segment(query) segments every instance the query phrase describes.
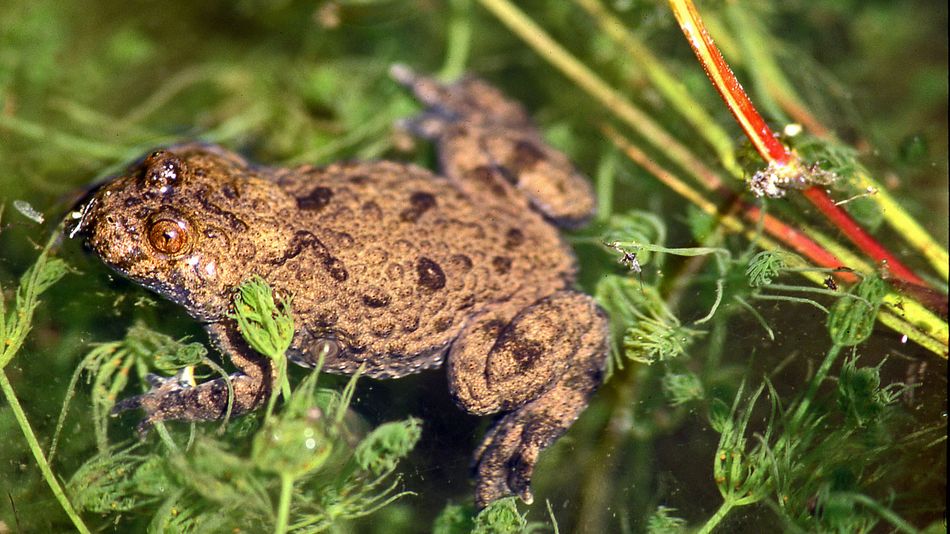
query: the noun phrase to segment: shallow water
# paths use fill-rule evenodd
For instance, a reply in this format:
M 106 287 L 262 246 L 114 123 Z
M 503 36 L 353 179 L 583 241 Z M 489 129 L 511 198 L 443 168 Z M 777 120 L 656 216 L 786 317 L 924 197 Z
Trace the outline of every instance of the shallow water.
M 614 176 L 611 213 L 648 209 L 666 224 L 668 247 L 695 246 L 686 204 L 612 149 L 599 127 L 616 119 L 518 40 L 482 7 L 465 2 L 248 2 L 199 6 L 106 2 L 92 6 L 45 1 L 0 4 L 0 277 L 8 311 L 19 276 L 32 264 L 58 219 L 89 186 L 153 147 L 195 138 L 218 142 L 265 163 L 391 158 L 435 166 L 432 150 L 390 129 L 394 120 L 411 115 L 415 105 L 385 76 L 390 63 L 404 62 L 424 72 L 472 70 L 524 102 L 551 142 L 565 150 L 590 177 Z M 807 304 L 754 300 L 754 307 L 775 332 L 774 342 L 751 314 L 727 299 L 714 320 L 695 327 L 702 332 L 676 360 L 646 365 L 628 360 L 601 389 L 568 434 L 543 453 L 534 479 L 535 505 L 518 505 L 529 520 L 565 532 L 646 532 L 660 505 L 694 529 L 708 523 L 723 502 L 713 471 L 720 438 L 709 415 L 730 407 L 742 383 L 746 396 L 768 377 L 785 408 L 802 395 L 831 345 L 823 312 Z M 783 68 L 817 117 L 859 148 L 862 161 L 942 244 L 947 243 L 947 8 L 934 3 L 892 2 L 748 8 L 783 41 Z M 852 414 L 837 392 L 845 349 L 815 397 L 815 410 L 826 417 L 811 431 L 788 432 L 803 444 L 793 465 L 778 471 L 792 482 L 786 503 L 773 486 L 759 502 L 731 510 L 720 527 L 721 533 L 828 529 L 890 531 L 889 511 L 919 529 L 945 522 L 947 362 L 878 324 L 870 340 L 857 347 L 857 367 L 880 367 L 880 384 L 912 383 L 863 428 L 844 435 Z M 170 336 L 206 343 L 202 330 L 181 311 L 114 275 L 68 240 L 56 252 L 74 269 L 44 295 L 25 346 L 4 370 L 43 448 L 49 445 L 68 386 L 80 359 L 98 343 L 121 339 L 137 321 Z M 469 458 L 491 420 L 461 413 L 448 394 L 443 371 L 436 370 L 394 381 L 359 380 L 340 455 L 382 423 L 412 416 L 422 419 L 422 437 L 388 480 L 413 493 L 361 519 L 339 521 L 340 532 L 427 532 L 448 503 L 470 504 Z M 577 6 L 534 2 L 524 7 L 538 23 L 615 87 L 622 89 L 707 163 L 715 165 L 714 156 Z M 49 492 L 6 401 L 0 405 L 0 489 L 0 532 L 68 531 L 70 521 Z M 736 140 L 741 136 L 693 59 L 665 6 L 615 2 L 612 6 Z M 658 277 L 656 264 L 644 261 L 642 283 L 675 294 L 674 279 L 691 278 L 674 313 L 688 327 L 713 306 L 716 271 L 712 260 L 692 271 L 687 259 L 668 256 Z M 52 469 L 63 482 L 96 454 L 90 383 L 79 380 Z M 606 229 L 600 223 L 572 236 L 581 266 L 581 285 L 590 293 L 608 276 L 625 274 L 614 253 L 597 245 Z M 86 525 L 107 531 L 143 531 L 168 495 L 149 501 L 134 483 L 121 490 L 138 496 L 140 506 L 123 513 L 82 512 Z M 197 432 L 248 463 L 257 419 L 245 418 L 219 438 L 213 425 L 201 425 Z M 272 508 L 246 530 L 273 530 L 279 492 L 274 477 L 258 469 L 247 476 L 263 486 Z M 669 379 L 691 373 L 698 378 L 704 390 L 680 406 L 671 404 Z M 748 423 L 748 449 L 770 428 L 767 394 L 762 394 Z M 719 39 L 755 101 L 761 101 L 738 42 Z M 134 444 L 135 414 L 109 420 L 111 444 Z M 927 264 L 885 227 L 878 235 L 915 269 Z M 171 479 L 201 476 L 202 463 L 176 464 Z M 749 290 L 739 267 L 726 284 L 729 296 Z M 804 208 L 804 203 L 782 201 L 769 208 L 785 217 Z M 154 435 L 141 452 L 170 458 Z M 341 476 L 333 459 L 312 485 Z M 170 428 L 176 443 L 187 445 L 190 431 L 182 424 Z M 14 208 L 22 200 L 46 218 L 42 223 Z M 886 393 L 872 386 L 859 406 L 869 407 Z M 721 24 L 729 18 L 719 6 L 699 5 Z M 347 379 L 323 376 L 322 385 L 340 391 Z M 747 242 L 731 238 L 722 245 L 739 256 Z M 640 277 L 629 275 L 631 295 L 640 295 Z M 296 387 L 307 373 L 294 367 L 290 380 Z M 838 451 L 822 450 L 820 442 L 836 439 Z M 135 379 L 119 398 L 140 391 Z M 236 471 L 218 475 L 235 485 Z M 781 282 L 801 285 L 800 279 L 786 275 Z M 847 500 L 859 493 L 870 501 Z

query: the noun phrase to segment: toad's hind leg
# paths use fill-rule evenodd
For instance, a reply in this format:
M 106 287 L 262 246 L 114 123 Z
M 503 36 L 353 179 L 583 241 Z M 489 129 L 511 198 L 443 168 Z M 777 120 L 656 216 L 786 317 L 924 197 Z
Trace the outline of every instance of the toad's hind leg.
M 554 223 L 566 227 L 576 227 L 591 217 L 596 209 L 596 200 L 588 180 L 577 171 L 565 155 L 547 144 L 522 107 L 482 80 L 469 76 L 451 84 L 442 84 L 431 78 L 417 75 L 407 68 L 393 67 L 392 75 L 400 83 L 409 88 L 426 108 L 426 112 L 404 123 L 414 134 L 437 142 L 442 173 L 457 183 L 462 189 L 486 203 L 507 207 L 524 199 Z
M 228 381 L 222 378 L 194 385 L 179 376 L 165 379 L 153 378 L 151 390 L 141 395 L 125 399 L 116 404 L 112 410 L 113 414 L 139 408 L 145 411 L 146 416 L 138 426 L 140 434 L 146 433 L 154 423 L 165 420 L 204 421 L 221 420 L 228 412 L 229 397 L 231 401 L 231 415 L 239 415 L 252 411 L 268 399 L 273 388 L 274 372 L 273 367 L 267 359 L 253 351 L 240 336 L 236 328 L 227 328 L 223 325 L 215 324 L 209 327 L 209 333 L 222 354 L 227 354 L 240 372 L 230 375 L 230 392 Z
M 562 291 L 540 301 L 511 316 L 502 309 L 482 316 L 466 328 L 451 350 L 448 359 L 449 387 L 461 406 L 474 414 L 508 412 L 496 421 L 475 454 L 474 463 L 477 478 L 476 503 L 480 508 L 501 497 L 513 493 L 531 503 L 530 481 L 539 452 L 563 434 L 586 406 L 590 397 L 601 382 L 607 352 L 608 324 L 605 316 L 589 296 L 570 291 Z

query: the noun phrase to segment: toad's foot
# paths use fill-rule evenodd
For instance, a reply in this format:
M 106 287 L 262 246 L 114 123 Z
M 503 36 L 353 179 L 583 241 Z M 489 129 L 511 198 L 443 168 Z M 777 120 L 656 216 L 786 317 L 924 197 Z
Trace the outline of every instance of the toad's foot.
M 607 349 L 607 319 L 589 296 L 570 291 L 562 291 L 523 309 L 512 317 L 503 309 L 487 314 L 467 327 L 450 352 L 448 364 L 450 387 L 458 403 L 469 412 L 484 414 L 508 411 L 487 434 L 473 459 L 477 478 L 476 503 L 480 509 L 496 499 L 513 493 L 530 503 L 533 499 L 530 489 L 530 481 L 539 453 L 565 432 L 587 405 L 590 397 L 601 382 Z
M 229 398 L 232 399 L 230 413 L 236 415 L 250 412 L 263 403 L 268 397 L 266 389 L 260 381 L 255 381 L 249 376 L 237 373 L 232 375 L 227 380 L 223 378 L 195 385 L 189 378 L 190 371 L 184 371 L 172 377 L 164 378 L 148 374 L 148 380 L 152 387 L 147 393 L 121 400 L 111 410 L 112 415 L 135 409 L 143 409 L 147 415 L 137 426 L 138 433 L 144 437 L 156 422 L 167 420 L 202 421 L 218 420 L 224 418 L 228 412 Z
M 112 415 L 135 409 L 143 409 L 147 416 L 136 426 L 139 433 L 144 436 L 156 422 L 168 420 L 197 421 L 212 421 L 222 419 L 228 415 L 240 415 L 254 410 L 268 399 L 274 386 L 275 374 L 270 362 L 253 351 L 241 337 L 233 323 L 211 323 L 206 326 L 211 338 L 222 354 L 227 354 L 240 371 L 227 378 L 221 378 L 195 385 L 190 366 L 185 368 L 173 377 L 165 378 L 150 374 L 146 377 L 152 388 L 147 393 L 119 401 L 111 411 Z
M 420 136 L 437 142 L 443 174 L 453 180 L 462 190 L 490 206 L 509 206 L 523 195 L 533 207 L 559 226 L 575 227 L 587 221 L 596 209 L 596 200 L 588 180 L 575 170 L 567 156 L 547 144 L 520 104 L 508 98 L 497 89 L 477 78 L 465 77 L 451 84 L 443 84 L 432 78 L 415 74 L 405 66 L 397 65 L 390 70 L 394 79 L 410 89 L 426 109 L 421 115 L 402 123 L 403 127 Z

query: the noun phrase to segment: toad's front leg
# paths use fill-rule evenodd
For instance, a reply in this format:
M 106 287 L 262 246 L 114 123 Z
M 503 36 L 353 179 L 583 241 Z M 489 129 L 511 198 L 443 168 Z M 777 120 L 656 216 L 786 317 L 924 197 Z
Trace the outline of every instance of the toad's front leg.
M 221 378 L 194 385 L 177 377 L 152 380 L 152 389 L 146 393 L 120 401 L 113 407 L 112 414 L 140 408 L 146 412 L 146 417 L 138 424 L 138 430 L 144 434 L 154 423 L 167 420 L 200 421 L 220 420 L 227 414 L 229 401 L 228 380 Z M 228 355 L 240 372 L 230 375 L 231 397 L 231 415 L 240 415 L 254 410 L 268 399 L 273 388 L 274 370 L 270 361 L 250 348 L 242 338 L 232 320 L 208 325 L 208 332 L 221 353 Z
M 461 406 L 472 413 L 483 414 L 509 412 L 500 418 L 485 437 L 474 458 L 477 479 L 476 504 L 480 508 L 501 497 L 514 493 L 530 504 L 533 499 L 530 489 L 530 480 L 540 452 L 566 431 L 587 405 L 590 397 L 601 382 L 607 352 L 608 324 L 605 316 L 589 296 L 570 291 L 561 291 L 525 308 L 513 316 L 504 309 L 487 313 L 468 325 L 450 351 L 448 365 L 450 388 Z

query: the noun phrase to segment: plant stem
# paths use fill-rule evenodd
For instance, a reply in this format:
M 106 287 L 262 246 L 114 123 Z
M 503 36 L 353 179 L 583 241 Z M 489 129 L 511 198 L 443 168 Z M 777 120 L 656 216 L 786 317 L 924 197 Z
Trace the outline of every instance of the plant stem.
M 605 34 L 615 41 L 644 73 L 653 85 L 666 99 L 670 104 L 703 138 L 712 147 L 723 166 L 732 174 L 741 176 L 742 171 L 736 160 L 733 139 L 690 95 L 684 83 L 664 66 L 663 62 L 652 53 L 649 48 L 624 26 L 624 24 L 607 9 L 600 0 L 573 0 L 596 21 Z
M 746 9 L 735 3 L 729 3 L 725 9 L 733 27 L 741 28 L 738 36 L 749 58 L 748 64 L 754 64 L 754 71 L 761 81 L 763 94 L 774 99 L 781 108 L 813 134 L 822 139 L 837 141 L 832 131 L 811 114 L 779 67 L 770 40 Z M 875 191 L 869 198 L 877 204 L 887 223 L 904 239 L 925 257 L 937 273 L 946 281 L 950 272 L 950 260 L 947 252 L 891 195 L 888 190 L 871 177 L 865 170 L 859 169 L 854 175 L 859 189 Z
M 877 316 L 882 323 L 943 358 L 947 358 L 949 333 L 947 323 L 915 301 L 891 291 L 884 299 L 885 308 Z M 770 238 L 759 234 L 753 229 L 747 229 L 732 212 L 721 213 L 716 205 L 656 162 L 640 149 L 610 127 L 604 130 L 609 139 L 631 159 L 675 192 L 681 195 L 708 214 L 719 218 L 720 224 L 732 232 L 745 233 L 746 237 L 766 250 L 782 250 L 781 246 Z M 775 222 L 763 221 L 764 228 L 775 230 L 768 232 L 788 247 L 798 252 L 819 266 L 835 268 L 841 265 L 849 265 L 859 271 L 870 271 L 862 261 L 844 250 L 840 251 L 843 261 L 836 264 L 824 264 L 811 253 L 826 254 L 827 243 L 812 247 L 805 236 L 801 240 L 799 232 L 776 219 Z M 803 272 L 799 274 L 821 286 L 825 275 L 817 272 Z M 752 221 L 756 220 L 750 216 L 745 217 Z
M 772 133 L 765 121 L 757 111 L 709 35 L 694 5 L 691 0 L 668 0 L 671 8 L 680 26 L 706 73 L 740 126 L 760 154 L 768 161 L 773 161 L 781 165 L 788 164 L 791 158 L 788 150 Z
M 834 344 L 829 350 L 814 376 L 809 382 L 809 387 L 799 404 L 794 414 L 790 420 L 791 425 L 795 425 L 800 422 L 810 407 L 812 401 L 817 393 L 818 389 L 827 377 L 842 347 L 840 344 Z
M 470 0 L 453 0 L 449 2 L 452 13 L 448 27 L 448 35 L 446 41 L 446 50 L 444 62 L 439 74 L 440 79 L 451 80 L 456 79 L 463 75 L 469 55 L 471 44 L 472 29 L 471 4 Z
M 288 528 L 290 507 L 293 491 L 294 477 L 287 473 L 281 473 L 281 484 L 277 520 L 275 528 L 275 534 L 282 534 L 286 533 Z
M 678 165 L 685 169 L 709 191 L 727 191 L 722 179 L 712 170 L 650 117 L 622 95 L 615 91 L 592 71 L 557 43 L 521 11 L 507 0 L 480 0 L 481 4 L 490 11 L 538 53 L 605 107 L 610 110 L 628 126 L 636 131 Z M 838 267 L 847 264 L 835 258 L 840 254 L 825 251 L 800 231 L 783 224 L 773 224 L 773 217 L 767 215 L 766 225 L 770 230 L 774 230 L 776 238 L 788 244 L 791 248 L 808 257 L 821 257 L 822 261 L 814 260 L 819 266 Z M 697 194 L 688 197 L 691 201 L 712 204 Z M 758 222 L 758 207 L 746 217 Z M 719 216 L 717 208 L 708 212 Z M 842 281 L 849 282 L 846 274 Z M 809 236 L 817 232 L 809 231 Z
M 521 11 L 507 0 L 479 0 L 482 5 L 540 55 L 655 147 L 661 148 L 666 156 L 696 179 L 706 190 L 723 192 L 727 190 L 720 176 L 705 164 L 643 111 L 614 90 L 585 65 L 556 42 Z M 836 244 L 832 239 L 805 225 L 798 225 L 802 230 L 789 226 L 767 214 L 764 224 L 775 238 L 822 267 L 837 268 L 845 265 L 859 271 L 871 272 L 870 268 L 846 248 Z M 633 146 L 614 130 L 607 128 L 607 135 L 635 161 L 677 192 L 711 215 L 719 218 L 732 231 L 745 233 L 750 239 L 771 250 L 782 249 L 778 244 L 752 230 L 745 229 L 741 221 L 727 213 L 723 215 L 715 204 L 665 170 L 660 169 L 661 174 L 656 174 L 653 169 L 659 168 L 655 161 L 638 148 Z M 908 303 L 918 304 L 906 296 L 894 294 L 885 299 L 896 315 L 883 322 L 944 358 L 947 354 L 947 342 L 945 336 L 928 334 L 930 332 L 946 332 L 946 324 L 928 312 L 920 315 L 906 311 Z M 756 206 L 744 217 L 757 225 L 760 212 Z M 812 273 L 804 275 L 820 285 L 825 277 Z M 927 324 L 922 330 L 910 325 L 917 323 Z M 822 263 L 814 259 L 812 254 L 826 259 Z M 848 282 L 848 274 L 844 273 L 843 281 Z M 634 158 L 634 152 L 640 154 L 642 158 Z
M 705 524 L 696 531 L 696 534 L 707 534 L 711 533 L 733 508 L 733 503 L 729 500 L 725 500 L 713 516 L 708 519 Z
M 46 459 L 42 449 L 22 408 L 16 396 L 13 388 L 4 370 L 0 368 L 0 386 L 7 401 L 35 459 L 42 473 L 45 480 L 59 503 L 78 531 L 83 534 L 89 534 L 89 530 L 73 507 L 52 471 Z
M 846 493 L 843 495 L 871 509 L 887 521 L 891 523 L 896 530 L 909 534 L 915 534 L 919 532 L 915 527 L 906 521 L 891 510 L 865 495 L 857 493 Z
M 621 120 L 636 131 L 656 147 L 661 147 L 666 155 L 703 180 L 719 181 L 714 172 L 703 164 L 701 160 L 663 128 L 650 116 L 612 88 L 585 65 L 556 42 L 541 28 L 508 0 L 479 0 L 481 4 L 540 55 Z
M 797 174 L 806 173 L 805 166 L 773 133 L 750 100 L 708 33 L 692 0 L 669 0 L 669 4 L 685 36 L 712 83 L 743 130 L 763 159 L 771 165 L 790 169 Z M 804 190 L 805 197 L 851 241 L 876 262 L 885 263 L 893 276 L 903 281 L 917 285 L 928 285 L 857 224 L 844 209 L 833 202 L 823 188 L 812 186 Z
M 734 208 L 741 216 L 752 223 L 757 223 L 761 218 L 764 231 L 784 243 L 791 249 L 807 258 L 815 265 L 828 268 L 838 268 L 845 264 L 841 260 L 804 234 L 771 215 L 763 213 L 761 209 L 737 198 L 733 198 Z M 659 179 L 668 187 L 685 197 L 704 211 L 712 215 L 721 217 L 720 221 L 732 231 L 741 232 L 745 229 L 743 224 L 733 216 L 720 214 L 717 206 L 667 171 L 640 149 L 630 143 L 611 128 L 607 128 L 605 132 L 612 142 L 626 153 L 628 157 Z M 842 273 L 838 275 L 844 282 L 853 283 L 858 279 L 851 273 Z
M 926 282 L 914 273 L 895 257 L 867 232 L 842 208 L 833 202 L 824 189 L 817 186 L 813 186 L 803 191 L 804 196 L 827 218 L 847 236 L 855 245 L 876 262 L 885 265 L 885 269 L 899 279 L 918 286 L 928 286 Z

